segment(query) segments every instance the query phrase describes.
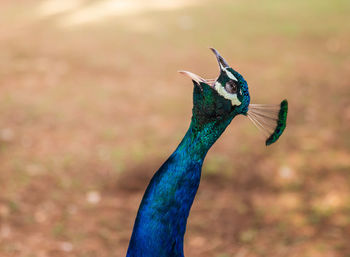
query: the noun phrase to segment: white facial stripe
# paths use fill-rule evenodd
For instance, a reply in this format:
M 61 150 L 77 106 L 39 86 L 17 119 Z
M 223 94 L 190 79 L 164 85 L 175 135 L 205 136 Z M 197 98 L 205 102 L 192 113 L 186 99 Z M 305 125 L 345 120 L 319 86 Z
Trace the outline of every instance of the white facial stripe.
M 238 100 L 237 95 L 238 94 L 231 94 L 227 92 L 224 88 L 219 82 L 215 82 L 215 84 L 214 86 L 217 92 L 226 99 L 231 100 L 232 105 L 237 106 L 241 105 L 241 102 Z
M 238 81 L 236 77 L 229 71 L 225 68 L 222 70 L 224 70 L 229 78 L 233 80 Z

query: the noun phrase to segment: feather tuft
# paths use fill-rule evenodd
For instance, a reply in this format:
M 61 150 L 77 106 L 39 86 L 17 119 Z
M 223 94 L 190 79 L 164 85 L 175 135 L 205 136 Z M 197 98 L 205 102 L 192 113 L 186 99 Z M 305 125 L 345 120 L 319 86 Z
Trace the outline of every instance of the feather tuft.
M 255 126 L 263 132 L 266 137 L 265 145 L 269 145 L 277 141 L 283 132 L 286 127 L 286 123 L 288 110 L 288 104 L 287 100 L 283 100 L 279 105 L 252 104 L 249 105 L 247 114 L 249 119 L 252 121 Z

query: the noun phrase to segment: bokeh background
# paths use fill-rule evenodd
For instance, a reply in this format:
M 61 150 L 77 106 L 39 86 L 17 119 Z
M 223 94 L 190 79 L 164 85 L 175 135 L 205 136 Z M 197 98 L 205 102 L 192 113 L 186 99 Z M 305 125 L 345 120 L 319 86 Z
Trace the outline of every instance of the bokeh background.
M 178 74 L 177 70 L 186 69 L 206 77 L 216 77 L 218 70 L 216 60 L 207 47 L 216 47 L 232 66 L 244 75 L 249 84 L 253 103 L 278 103 L 285 98 L 289 99 L 290 108 L 287 130 L 277 143 L 266 149 L 262 135 L 246 117 L 237 117 L 209 153 L 204 164 L 202 180 L 189 220 L 185 243 L 185 256 L 239 257 L 278 256 L 350 257 L 350 4 L 348 0 L 309 1 L 245 0 L 224 1 L 114 0 L 67 0 L 25 1 L 1 0 L 0 10 L 0 256 L 33 257 L 75 256 L 80 257 L 124 256 L 139 203 L 151 176 L 176 147 L 188 128 L 192 105 L 192 85 L 190 80 Z

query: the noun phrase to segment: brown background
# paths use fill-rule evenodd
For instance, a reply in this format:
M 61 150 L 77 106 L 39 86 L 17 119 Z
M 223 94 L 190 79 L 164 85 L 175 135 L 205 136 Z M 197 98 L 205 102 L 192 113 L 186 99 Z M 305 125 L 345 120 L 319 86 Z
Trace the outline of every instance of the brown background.
M 151 176 L 178 144 L 189 125 L 192 103 L 192 86 L 190 81 L 175 72 L 183 68 L 207 77 L 214 77 L 218 71 L 216 60 L 207 47 L 216 47 L 232 66 L 242 73 L 249 83 L 253 103 L 278 103 L 284 98 L 289 99 L 290 107 L 287 129 L 279 141 L 267 149 L 261 134 L 245 116 L 236 118 L 208 155 L 204 165 L 201 185 L 190 216 L 185 242 L 185 256 L 243 257 L 275 256 L 350 257 L 350 251 L 350 81 L 350 5 L 348 0 L 324 1 L 260 1 L 256 0 L 214 1 L 82 1 L 20 1 L 0 0 L 0 256 L 41 257 L 70 256 L 85 257 L 124 256 L 140 199 Z

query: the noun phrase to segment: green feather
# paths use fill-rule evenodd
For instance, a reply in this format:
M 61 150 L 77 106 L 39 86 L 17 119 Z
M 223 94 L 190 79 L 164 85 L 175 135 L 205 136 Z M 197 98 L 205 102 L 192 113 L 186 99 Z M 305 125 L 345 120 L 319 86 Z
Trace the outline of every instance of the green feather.
M 266 146 L 270 145 L 277 141 L 282 134 L 286 127 L 286 123 L 288 110 L 288 102 L 286 99 L 282 101 L 280 105 L 280 109 L 278 117 L 277 125 L 274 131 L 266 141 L 266 143 L 265 141 Z

